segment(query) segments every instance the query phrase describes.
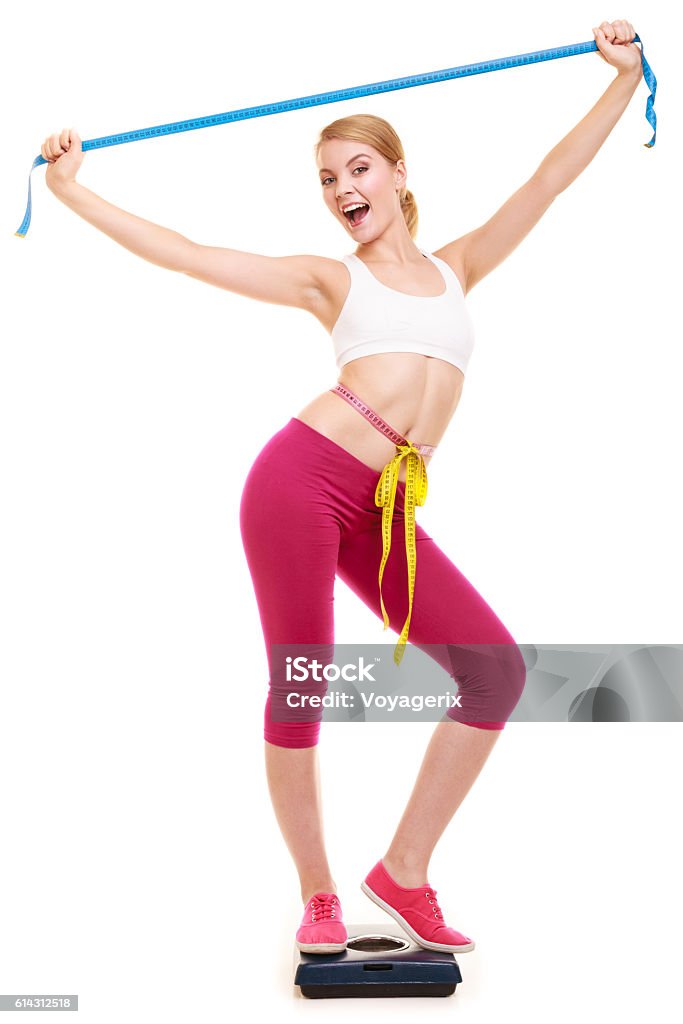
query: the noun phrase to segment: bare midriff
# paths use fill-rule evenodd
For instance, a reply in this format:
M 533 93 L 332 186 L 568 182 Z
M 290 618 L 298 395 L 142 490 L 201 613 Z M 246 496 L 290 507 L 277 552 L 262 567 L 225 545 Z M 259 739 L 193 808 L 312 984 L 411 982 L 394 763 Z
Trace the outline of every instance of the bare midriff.
M 413 443 L 439 445 L 461 398 L 464 376 L 460 369 L 445 360 L 416 353 L 390 352 L 366 356 L 347 363 L 340 372 L 338 380 L 381 416 L 389 425 Z M 379 473 L 397 452 L 396 446 L 343 398 L 327 389 L 294 416 L 328 438 Z M 313 311 L 330 334 L 344 303 L 348 289 L 348 273 L 341 263 L 342 274 L 332 274 L 328 297 L 321 296 L 320 305 Z M 433 295 L 443 291 L 443 279 L 436 283 L 437 268 L 429 262 L 432 273 Z M 399 480 L 406 481 L 405 459 L 400 465 Z M 411 286 L 407 281 L 405 292 L 410 292 Z M 424 457 L 426 467 L 431 458 Z

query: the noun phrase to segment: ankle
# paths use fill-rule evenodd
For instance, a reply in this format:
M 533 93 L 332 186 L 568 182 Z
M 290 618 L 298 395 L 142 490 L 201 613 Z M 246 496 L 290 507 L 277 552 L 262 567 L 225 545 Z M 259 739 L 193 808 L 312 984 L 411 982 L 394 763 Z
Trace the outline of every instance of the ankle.
M 317 893 L 337 893 L 336 883 L 331 878 L 320 880 L 316 882 L 301 882 L 301 898 L 304 905 L 308 902 L 313 895 Z
M 403 855 L 388 851 L 381 859 L 386 870 L 396 883 L 407 888 L 416 888 L 428 884 L 428 868 L 429 862 L 419 858 L 415 855 L 410 853 Z

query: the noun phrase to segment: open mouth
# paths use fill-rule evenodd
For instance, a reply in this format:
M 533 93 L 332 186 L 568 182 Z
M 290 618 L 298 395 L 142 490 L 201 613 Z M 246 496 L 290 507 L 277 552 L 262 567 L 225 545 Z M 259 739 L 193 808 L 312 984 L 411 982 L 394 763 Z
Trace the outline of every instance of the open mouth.
M 367 216 L 369 209 L 368 204 L 363 204 L 344 214 L 351 224 L 355 226 L 361 223 Z

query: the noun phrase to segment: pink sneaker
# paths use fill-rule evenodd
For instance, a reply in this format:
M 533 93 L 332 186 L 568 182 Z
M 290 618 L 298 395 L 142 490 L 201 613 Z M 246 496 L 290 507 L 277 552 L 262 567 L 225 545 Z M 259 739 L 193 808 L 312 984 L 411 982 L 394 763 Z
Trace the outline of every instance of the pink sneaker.
M 395 882 L 389 874 L 380 859 L 361 883 L 361 889 L 374 903 L 383 909 L 399 923 L 416 943 L 428 949 L 453 953 L 474 950 L 475 942 L 460 932 L 446 926 L 436 898 L 436 891 L 429 885 L 413 888 L 406 888 Z
M 316 893 L 307 902 L 301 924 L 296 932 L 296 942 L 300 951 L 321 954 L 339 952 L 345 949 L 348 936 L 342 917 L 341 905 L 336 893 Z

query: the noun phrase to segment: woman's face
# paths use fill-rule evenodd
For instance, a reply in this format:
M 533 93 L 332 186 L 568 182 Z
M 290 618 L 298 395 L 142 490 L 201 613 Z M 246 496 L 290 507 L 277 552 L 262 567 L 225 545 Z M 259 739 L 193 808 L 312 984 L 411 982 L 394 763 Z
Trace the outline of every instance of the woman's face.
M 365 142 L 350 140 L 333 139 L 324 142 L 320 148 L 317 162 L 322 192 L 326 204 L 337 220 L 341 222 L 350 236 L 362 243 L 381 234 L 394 217 L 400 214 L 399 190 L 406 185 L 406 174 L 404 161 L 400 159 L 395 165 L 386 160 L 376 149 Z M 360 209 L 354 214 L 354 218 L 361 217 L 356 223 L 343 213 L 342 208 L 355 203 L 365 204 L 369 209 Z

